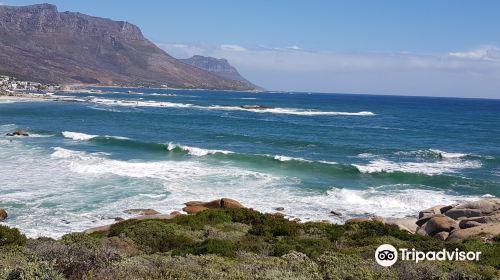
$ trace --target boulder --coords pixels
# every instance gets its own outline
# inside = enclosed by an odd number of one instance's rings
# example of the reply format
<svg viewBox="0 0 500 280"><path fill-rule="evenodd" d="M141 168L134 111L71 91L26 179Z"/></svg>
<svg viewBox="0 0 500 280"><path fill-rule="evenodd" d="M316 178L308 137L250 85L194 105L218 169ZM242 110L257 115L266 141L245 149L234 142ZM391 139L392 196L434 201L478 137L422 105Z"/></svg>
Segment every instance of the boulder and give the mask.
<svg viewBox="0 0 500 280"><path fill-rule="evenodd" d="M433 237L439 240L444 241L448 238L449 234L448 232L443 232L445 231L437 233L433 236Z"/></svg>
<svg viewBox="0 0 500 280"><path fill-rule="evenodd" d="M221 198L223 199L219 199L208 202L196 201L191 201L184 204L188 207L196 206L208 208L245 208L242 204L237 201L233 199L227 198Z"/></svg>
<svg viewBox="0 0 500 280"><path fill-rule="evenodd" d="M482 213L481 211L477 209L457 208L453 208L443 213L447 216L453 219L457 219L463 217L469 218L470 217L477 217L482 215Z"/></svg>
<svg viewBox="0 0 500 280"><path fill-rule="evenodd" d="M443 214L454 207L455 206L457 205L449 205L447 206L441 207L440 210L441 214Z"/></svg>
<svg viewBox="0 0 500 280"><path fill-rule="evenodd" d="M336 216L341 217L342 215L342 213L332 210L331 209L330 213Z"/></svg>
<svg viewBox="0 0 500 280"><path fill-rule="evenodd" d="M1 208L0 209L0 221L1 221L5 220L8 216L8 215L5 209Z"/></svg>
<svg viewBox="0 0 500 280"><path fill-rule="evenodd" d="M437 215L435 214L427 214L425 215L421 218L419 219L415 222L417 226L422 226L424 224L430 219L435 216ZM440 215L442 214L437 214Z"/></svg>
<svg viewBox="0 0 500 280"><path fill-rule="evenodd" d="M190 206L201 205L205 203L206 202L198 201L191 201L184 203L186 206Z"/></svg>
<svg viewBox="0 0 500 280"><path fill-rule="evenodd" d="M174 216L183 215L181 212L178 211L174 211L170 213L170 215L176 217Z"/></svg>
<svg viewBox="0 0 500 280"><path fill-rule="evenodd" d="M441 209L447 207L446 205L438 205L421 211L420 210L418 218L420 219L438 214L442 214Z"/></svg>
<svg viewBox="0 0 500 280"><path fill-rule="evenodd" d="M500 211L498 211L491 214L491 215L475 217L461 219L460 224L465 223L470 221L477 222L482 224L493 223L500 223Z"/></svg>
<svg viewBox="0 0 500 280"><path fill-rule="evenodd" d="M211 202L206 202L202 204L201 205L207 208L222 208L222 206L221 199L216 199L218 200L209 201Z"/></svg>
<svg viewBox="0 0 500 280"><path fill-rule="evenodd" d="M285 210L284 207L276 207L275 210L278 211L284 211Z"/></svg>
<svg viewBox="0 0 500 280"><path fill-rule="evenodd" d="M458 240L473 236L484 237L488 239L491 239L498 235L500 235L500 223L494 223L490 224L485 224L478 226L453 231L450 235L447 240Z"/></svg>
<svg viewBox="0 0 500 280"><path fill-rule="evenodd" d="M89 234L99 232L107 232L111 229L111 225L106 225L104 226L96 227L85 230L84 233Z"/></svg>
<svg viewBox="0 0 500 280"><path fill-rule="evenodd" d="M446 232L450 232L455 229L459 229L459 227L458 222L446 216L442 215L436 215L430 219L425 224L425 231L428 235L432 236L437 233L440 232L444 231Z"/></svg>
<svg viewBox="0 0 500 280"><path fill-rule="evenodd" d="M210 208L205 207L201 205L191 205L183 208L182 210L189 214L195 214L206 210Z"/></svg>
<svg viewBox="0 0 500 280"><path fill-rule="evenodd" d="M475 221L469 221L463 220L459 222L459 227L462 229L478 226L482 225L483 224Z"/></svg>
<svg viewBox="0 0 500 280"><path fill-rule="evenodd" d="M385 220L385 224L398 228L398 229L407 231L411 233L415 233L417 230L417 225L416 223L417 219L413 218L388 218L386 219Z"/></svg>
<svg viewBox="0 0 500 280"><path fill-rule="evenodd" d="M172 219L174 216L167 214L157 214L155 215L148 215L138 216L131 219L134 220L147 220L152 219L165 220Z"/></svg>
<svg viewBox="0 0 500 280"><path fill-rule="evenodd" d="M222 198L220 201L221 206L222 208L233 209L245 208L242 204L237 201L233 199L227 198Z"/></svg>
<svg viewBox="0 0 500 280"><path fill-rule="evenodd" d="M153 209L128 209L123 211L123 212L127 214L144 215L156 215L161 213Z"/></svg>
<svg viewBox="0 0 500 280"><path fill-rule="evenodd" d="M456 209L474 209L480 212L485 214L500 210L500 199L494 198L492 199L483 199L483 200L467 202L459 205L454 208Z"/></svg>

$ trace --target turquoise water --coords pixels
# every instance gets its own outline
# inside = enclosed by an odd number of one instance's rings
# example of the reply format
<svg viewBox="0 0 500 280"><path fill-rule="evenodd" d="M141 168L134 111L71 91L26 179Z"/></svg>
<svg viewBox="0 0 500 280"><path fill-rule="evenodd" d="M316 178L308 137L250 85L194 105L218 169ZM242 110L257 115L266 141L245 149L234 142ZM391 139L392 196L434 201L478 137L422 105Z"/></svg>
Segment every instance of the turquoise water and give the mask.
<svg viewBox="0 0 500 280"><path fill-rule="evenodd" d="M11 217L5 223L18 227L30 236L47 235L57 237L62 234L112 222L114 217L128 217L122 211L129 208L153 208L165 213L182 208L182 203L191 200L206 200L222 197L231 197L261 211L274 212L274 207L284 207L286 215L307 220L329 219L335 222L362 215L405 216L432 205L453 203L485 196L500 196L500 100L461 99L275 92L256 93L146 89L111 89L102 89L104 94L88 93L71 93L59 95L76 96L80 102L0 102L0 173L2 177L0 207L7 209ZM5 137L5 133L17 129L27 130L32 137ZM242 109L243 105L270 106L266 109ZM344 213L340 218L328 214L332 210Z"/></svg>

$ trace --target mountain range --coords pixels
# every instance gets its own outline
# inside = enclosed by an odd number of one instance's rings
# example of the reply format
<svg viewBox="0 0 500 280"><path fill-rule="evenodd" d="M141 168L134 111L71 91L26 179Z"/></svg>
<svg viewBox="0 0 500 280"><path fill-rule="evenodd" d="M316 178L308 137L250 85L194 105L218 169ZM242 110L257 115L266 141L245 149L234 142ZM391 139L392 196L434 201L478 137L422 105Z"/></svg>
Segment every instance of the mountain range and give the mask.
<svg viewBox="0 0 500 280"><path fill-rule="evenodd" d="M234 90L254 90L258 88L241 77L235 69L228 64L216 71L210 67L206 68L198 63L192 63L188 60L179 60L171 56L144 37L140 29L131 23L101 18L73 12L58 12L57 7L50 4L38 4L27 6L12 6L0 5L0 73L34 81L64 84L88 84L130 86L165 86L179 88L227 89Z"/></svg>

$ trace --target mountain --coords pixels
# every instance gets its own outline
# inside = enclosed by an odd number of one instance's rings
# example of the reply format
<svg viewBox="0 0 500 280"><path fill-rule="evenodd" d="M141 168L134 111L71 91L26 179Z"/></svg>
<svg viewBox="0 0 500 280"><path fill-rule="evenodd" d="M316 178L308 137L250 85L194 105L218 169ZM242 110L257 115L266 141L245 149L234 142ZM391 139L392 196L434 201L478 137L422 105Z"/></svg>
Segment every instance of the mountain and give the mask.
<svg viewBox="0 0 500 280"><path fill-rule="evenodd" d="M240 74L227 60L223 58L219 59L213 57L209 57L197 55L195 55L186 59L178 59L185 63L210 72L218 76L231 80L238 81L247 85L251 87L257 87L243 77Z"/></svg>
<svg viewBox="0 0 500 280"><path fill-rule="evenodd" d="M256 89L247 83L222 77L210 72L179 61L166 53L144 37L140 29L136 26L127 22L95 17L73 12L58 12L56 6L48 4L25 6L10 6L0 5L0 73L37 81L65 84L80 83L108 85L134 85L155 86L168 85L169 87L219 89L249 90Z"/></svg>

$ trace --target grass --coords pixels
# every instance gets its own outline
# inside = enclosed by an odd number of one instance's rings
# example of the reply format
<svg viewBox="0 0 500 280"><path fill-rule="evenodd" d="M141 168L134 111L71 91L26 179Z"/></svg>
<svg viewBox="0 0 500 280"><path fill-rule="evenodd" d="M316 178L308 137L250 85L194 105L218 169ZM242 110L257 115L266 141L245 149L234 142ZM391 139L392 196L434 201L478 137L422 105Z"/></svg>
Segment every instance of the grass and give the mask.
<svg viewBox="0 0 500 280"><path fill-rule="evenodd" d="M113 225L109 232L87 235L79 233L69 234L57 241L48 238L28 239L18 231L0 225L0 279L248 279L477 279L499 279L500 237L489 244L474 238L447 243L430 238L412 234L375 222L368 222L339 225L316 223L295 223L273 214L264 214L248 209L212 209L193 215L181 215L169 220L128 220ZM426 251L458 248L467 251L482 251L482 259L478 262L399 262L391 268L384 268L376 264L373 257L375 249L383 243Z"/></svg>

